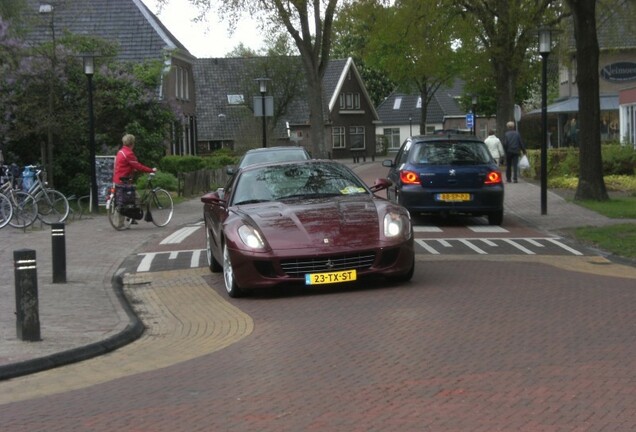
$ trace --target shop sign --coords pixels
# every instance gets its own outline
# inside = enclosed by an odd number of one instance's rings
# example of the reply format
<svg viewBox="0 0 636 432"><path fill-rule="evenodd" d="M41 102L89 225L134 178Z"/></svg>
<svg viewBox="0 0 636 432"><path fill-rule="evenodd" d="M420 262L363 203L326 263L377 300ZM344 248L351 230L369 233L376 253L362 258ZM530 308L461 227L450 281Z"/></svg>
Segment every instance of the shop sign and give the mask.
<svg viewBox="0 0 636 432"><path fill-rule="evenodd" d="M601 77L606 80L612 82L623 82L636 80L636 63L632 62L618 62L607 65L601 69Z"/></svg>

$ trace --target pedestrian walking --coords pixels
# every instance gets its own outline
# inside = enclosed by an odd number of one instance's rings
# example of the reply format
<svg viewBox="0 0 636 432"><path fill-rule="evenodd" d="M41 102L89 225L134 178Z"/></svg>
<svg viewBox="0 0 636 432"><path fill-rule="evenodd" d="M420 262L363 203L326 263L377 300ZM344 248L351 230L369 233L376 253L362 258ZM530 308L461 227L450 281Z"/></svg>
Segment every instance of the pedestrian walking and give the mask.
<svg viewBox="0 0 636 432"><path fill-rule="evenodd" d="M505 154L505 152L502 144L495 134L494 130L490 130L488 137L484 141L487 146L490 153L492 157L498 165L502 165Z"/></svg>
<svg viewBox="0 0 636 432"><path fill-rule="evenodd" d="M503 144L506 156L506 180L508 183L512 181L516 184L518 181L518 170L519 172L518 164L520 155L525 154L526 150L519 133L516 129L514 121L508 121L507 126L508 130L506 131Z"/></svg>

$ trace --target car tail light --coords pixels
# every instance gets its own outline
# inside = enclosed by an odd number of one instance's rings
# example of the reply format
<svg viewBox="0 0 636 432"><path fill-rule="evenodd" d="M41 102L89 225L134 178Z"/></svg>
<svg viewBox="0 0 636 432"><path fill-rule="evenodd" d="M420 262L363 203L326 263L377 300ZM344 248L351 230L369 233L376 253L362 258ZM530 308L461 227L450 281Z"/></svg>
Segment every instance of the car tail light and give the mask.
<svg viewBox="0 0 636 432"><path fill-rule="evenodd" d="M489 185L502 183L502 177L500 172L498 171L492 171L490 172L489 172L484 183L484 184Z"/></svg>
<svg viewBox="0 0 636 432"><path fill-rule="evenodd" d="M416 172L405 170L401 171L400 172L400 179L403 184L420 184L420 181L419 176Z"/></svg>

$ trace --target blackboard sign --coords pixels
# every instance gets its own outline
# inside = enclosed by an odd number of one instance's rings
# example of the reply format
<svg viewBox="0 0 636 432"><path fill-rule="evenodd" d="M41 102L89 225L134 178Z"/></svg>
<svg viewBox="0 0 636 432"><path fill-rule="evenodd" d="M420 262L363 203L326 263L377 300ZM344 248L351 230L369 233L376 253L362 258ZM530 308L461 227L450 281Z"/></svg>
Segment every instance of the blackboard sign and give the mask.
<svg viewBox="0 0 636 432"><path fill-rule="evenodd" d="M96 156L96 172L98 196L98 204L101 206L105 206L106 200L113 183L112 181L114 169L115 156Z"/></svg>

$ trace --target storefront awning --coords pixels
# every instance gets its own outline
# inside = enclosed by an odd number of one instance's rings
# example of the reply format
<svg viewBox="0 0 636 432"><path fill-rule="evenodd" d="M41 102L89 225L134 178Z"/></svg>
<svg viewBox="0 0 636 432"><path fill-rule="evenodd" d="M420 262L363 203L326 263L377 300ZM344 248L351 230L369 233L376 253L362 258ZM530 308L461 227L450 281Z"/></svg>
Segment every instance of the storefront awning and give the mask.
<svg viewBox="0 0 636 432"><path fill-rule="evenodd" d="M572 97L555 103L547 106L547 111L549 114L578 113L579 101L579 97ZM600 97L600 107L601 111L614 110L619 110L619 99L618 95L604 95ZM541 114L541 109L537 109L525 114L528 115L534 115Z"/></svg>

